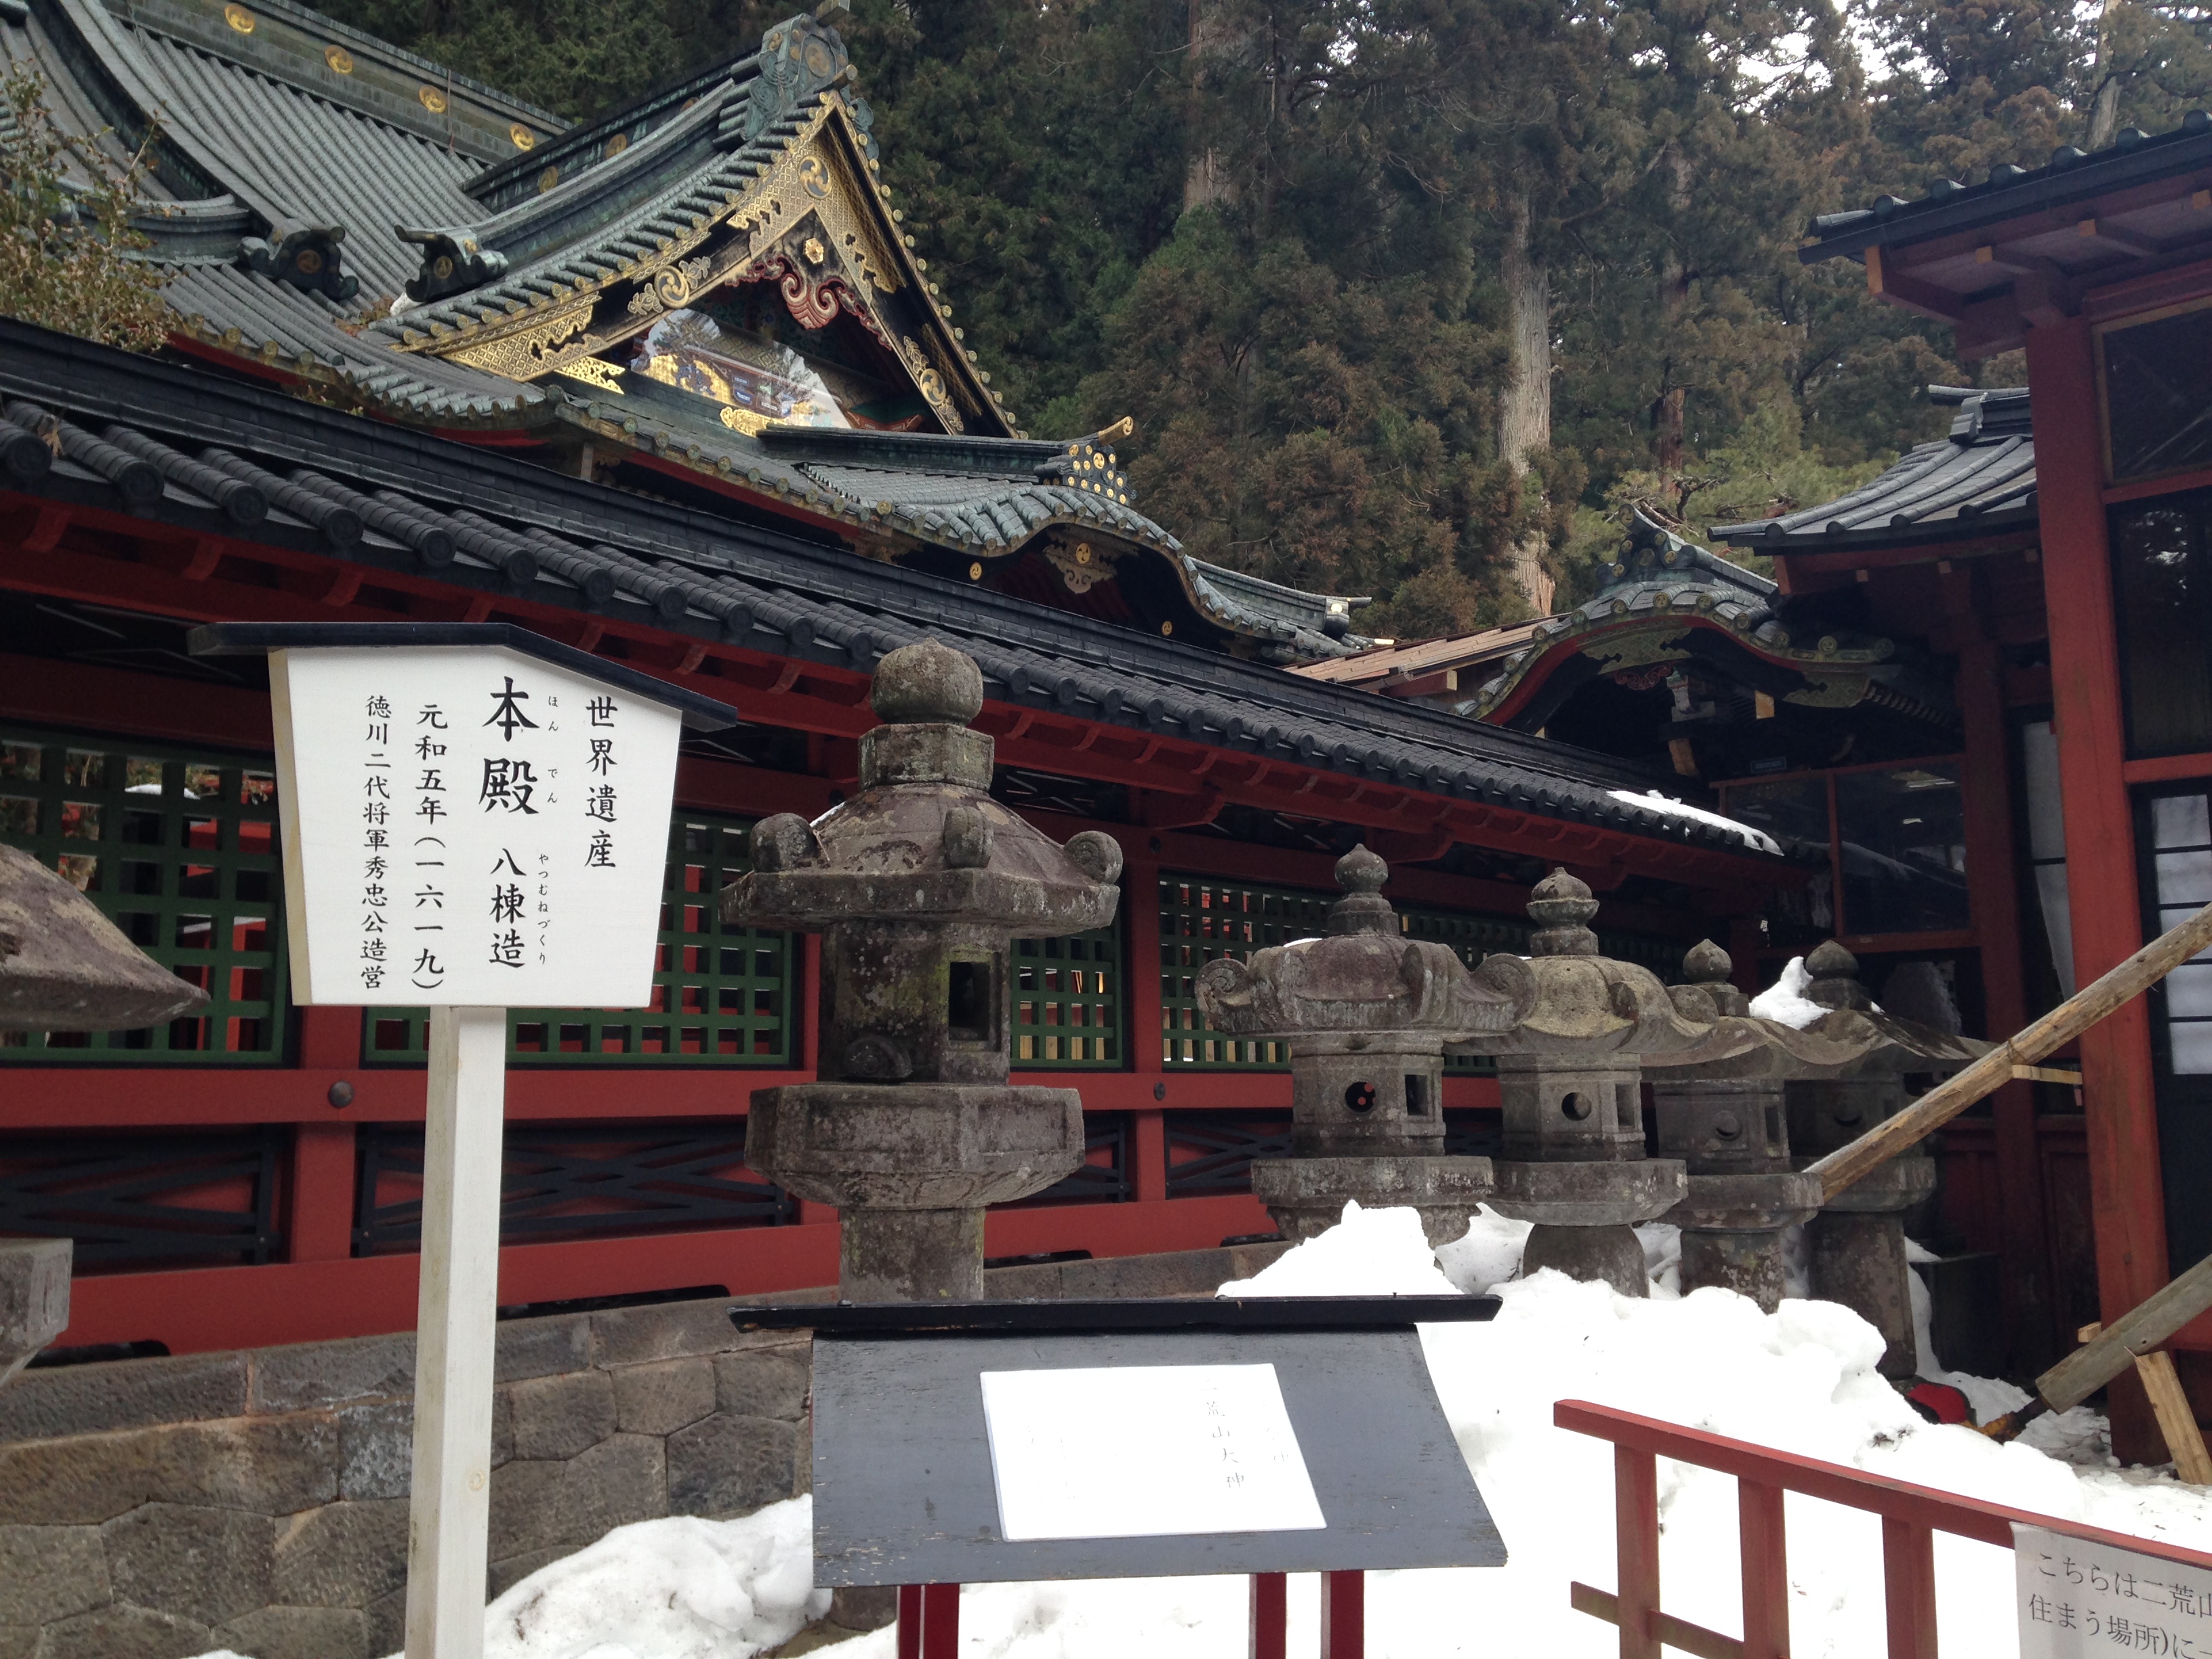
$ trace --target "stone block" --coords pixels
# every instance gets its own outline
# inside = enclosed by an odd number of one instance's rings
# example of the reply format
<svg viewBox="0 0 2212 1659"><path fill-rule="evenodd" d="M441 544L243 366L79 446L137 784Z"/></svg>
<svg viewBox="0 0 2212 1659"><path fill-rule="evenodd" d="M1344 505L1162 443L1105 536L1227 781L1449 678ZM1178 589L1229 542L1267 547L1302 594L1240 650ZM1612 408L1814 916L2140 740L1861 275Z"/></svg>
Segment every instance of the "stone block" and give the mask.
<svg viewBox="0 0 2212 1659"><path fill-rule="evenodd" d="M286 1418L191 1424L0 1446L0 1524L81 1524L103 1522L150 1500L214 1504L276 1516L313 1507L336 1498L338 1437L336 1423L325 1416L304 1414Z"/></svg>
<svg viewBox="0 0 2212 1659"><path fill-rule="evenodd" d="M623 1368L612 1373L618 1429L629 1434L665 1435L709 1415L717 1408L716 1359L696 1357Z"/></svg>
<svg viewBox="0 0 2212 1659"><path fill-rule="evenodd" d="M487 1580L487 1598L495 1599L541 1568L574 1553L581 1545L560 1545L502 1560L493 1561L489 1566Z"/></svg>
<svg viewBox="0 0 2212 1659"><path fill-rule="evenodd" d="M97 1527L0 1527L0 1626L36 1626L104 1606L112 1599L105 1554Z"/></svg>
<svg viewBox="0 0 2212 1659"><path fill-rule="evenodd" d="M618 1435L584 1452L565 1466L559 1490L555 1524L559 1541L580 1546L593 1542L612 1528L667 1515L670 1511L663 1441L651 1436Z"/></svg>
<svg viewBox="0 0 2212 1659"><path fill-rule="evenodd" d="M736 1332L728 1317L729 1300L716 1297L610 1310L592 1315L594 1364L614 1366L725 1352L736 1346Z"/></svg>
<svg viewBox="0 0 2212 1659"><path fill-rule="evenodd" d="M796 1481L797 1427L791 1422L718 1413L667 1437L668 1508L671 1513L724 1517L744 1514L793 1495Z"/></svg>
<svg viewBox="0 0 2212 1659"><path fill-rule="evenodd" d="M415 1335L406 1333L338 1341L292 1345L252 1351L249 1356L252 1374L252 1410L263 1413L278 1413L327 1407L363 1400L412 1396L415 1374Z"/></svg>
<svg viewBox="0 0 2212 1659"><path fill-rule="evenodd" d="M586 1369L592 1363L592 1318L587 1315L575 1314L501 1322L497 1328L495 1352L495 1381L501 1383Z"/></svg>
<svg viewBox="0 0 2212 1659"><path fill-rule="evenodd" d="M210 1650L210 1630L185 1619L138 1607L118 1604L46 1626L40 1635L34 1659L189 1659Z"/></svg>
<svg viewBox="0 0 2212 1659"><path fill-rule="evenodd" d="M73 1245L69 1239L0 1241L0 1382L4 1382L67 1327Z"/></svg>
<svg viewBox="0 0 2212 1659"><path fill-rule="evenodd" d="M563 1533L558 1511L566 1464L553 1461L514 1461L493 1471L491 1480L489 1559L501 1559L544 1548L562 1541Z"/></svg>
<svg viewBox="0 0 2212 1659"><path fill-rule="evenodd" d="M240 1416L247 1409L247 1363L242 1353L216 1353L116 1361L24 1371L0 1389L0 1443L43 1439Z"/></svg>
<svg viewBox="0 0 2212 1659"><path fill-rule="evenodd" d="M794 1496L809 1493L811 1490L811 1413L799 1423L796 1438L795 1463L793 1492Z"/></svg>
<svg viewBox="0 0 2212 1659"><path fill-rule="evenodd" d="M405 1583L409 1533L409 1504L403 1498L335 1503L276 1523L270 1598L278 1605L358 1608Z"/></svg>
<svg viewBox="0 0 2212 1659"><path fill-rule="evenodd" d="M756 1350L719 1356L714 1362L717 1409L728 1415L795 1420L804 1413L811 1382L811 1367L804 1352Z"/></svg>
<svg viewBox="0 0 2212 1659"><path fill-rule="evenodd" d="M107 1523L100 1530L117 1600L205 1626L218 1624L269 1603L272 1558L272 1524L267 1516L237 1510L155 1502Z"/></svg>
<svg viewBox="0 0 2212 1659"><path fill-rule="evenodd" d="M360 1610L349 1607L271 1606L242 1616L214 1632L210 1638L216 1646L259 1659L375 1659L368 1640L367 1620Z"/></svg>
<svg viewBox="0 0 2212 1659"><path fill-rule="evenodd" d="M410 1492L411 1464L412 1401L409 1400L360 1404L339 1408L335 1413L339 1432L338 1496L343 1499L362 1500L403 1498Z"/></svg>
<svg viewBox="0 0 2212 1659"><path fill-rule="evenodd" d="M403 1589L377 1598L363 1610L368 1653L374 1656L399 1656L404 1644L406 1591Z"/></svg>
<svg viewBox="0 0 2212 1659"><path fill-rule="evenodd" d="M37 1627L0 1625L0 1659L35 1659L41 1632Z"/></svg>
<svg viewBox="0 0 2212 1659"><path fill-rule="evenodd" d="M157 1475L154 1463L160 1438L168 1431L143 1431L0 1444L0 1524L58 1525L99 1523L128 1511L147 1500Z"/></svg>
<svg viewBox="0 0 2212 1659"><path fill-rule="evenodd" d="M512 1415L514 1455L520 1459L567 1459L576 1455L616 1432L617 1412L614 1384L606 1373L594 1370L523 1381L507 1390Z"/></svg>

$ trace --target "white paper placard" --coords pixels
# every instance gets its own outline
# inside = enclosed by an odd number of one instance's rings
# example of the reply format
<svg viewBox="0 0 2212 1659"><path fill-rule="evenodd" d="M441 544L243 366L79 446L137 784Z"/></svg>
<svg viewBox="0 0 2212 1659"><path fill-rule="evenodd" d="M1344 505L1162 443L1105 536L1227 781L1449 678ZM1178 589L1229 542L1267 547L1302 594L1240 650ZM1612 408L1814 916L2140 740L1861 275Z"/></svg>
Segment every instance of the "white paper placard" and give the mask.
<svg viewBox="0 0 2212 1659"><path fill-rule="evenodd" d="M1327 1527L1271 1364L985 1371L981 1381L1003 1537L1011 1541L1318 1529Z"/></svg>
<svg viewBox="0 0 2212 1659"><path fill-rule="evenodd" d="M499 646L287 649L270 657L294 995L298 1003L628 1008L650 1001L681 716L674 708Z"/></svg>
<svg viewBox="0 0 2212 1659"><path fill-rule="evenodd" d="M2020 1523L2014 1523L2017 1602L2021 1659L2084 1659L2127 1650L2158 1659L2212 1659L2212 1571Z"/></svg>

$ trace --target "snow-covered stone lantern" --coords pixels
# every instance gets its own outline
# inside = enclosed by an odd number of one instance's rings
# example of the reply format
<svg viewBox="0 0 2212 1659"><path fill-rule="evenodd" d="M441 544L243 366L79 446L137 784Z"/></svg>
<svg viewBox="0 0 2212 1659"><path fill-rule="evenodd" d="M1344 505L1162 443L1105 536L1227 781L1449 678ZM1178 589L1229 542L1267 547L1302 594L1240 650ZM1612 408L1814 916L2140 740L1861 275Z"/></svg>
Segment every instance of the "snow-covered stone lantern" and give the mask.
<svg viewBox="0 0 2212 1659"><path fill-rule="evenodd" d="M1397 915L1380 890L1389 873L1383 860L1361 845L1339 860L1335 873L1343 894L1328 909L1326 936L1255 951L1247 963L1224 956L1207 963L1197 979L1196 997L1209 1028L1235 1036L1289 1041L1293 1101L1292 1157L1255 1161L1252 1188L1288 1237L1315 1237L1339 1220L1349 1199L1367 1206L1409 1206L1418 1212L1432 1245L1459 1238L1492 1183L1489 1158L1445 1156L1442 1095L1443 1042L1504 1031L1517 1011L1511 999L1481 988L1447 945L1405 939Z"/></svg>
<svg viewBox="0 0 2212 1659"><path fill-rule="evenodd" d="M1645 968L1602 957L1589 923L1599 908L1586 884L1561 868L1534 887L1528 913L1538 924L1528 957L1488 956L1473 975L1478 987L1512 1004L1521 1014L1506 1034L1453 1046L1497 1057L1503 1105L1504 1157L1496 1162L1492 1209L1534 1224L1523 1252L1523 1273L1551 1266L1580 1279L1606 1281L1627 1296L1648 1294L1644 1258L1632 1224L1662 1217L1686 1196L1686 1169L1681 1159L1648 1158L1642 1120L1640 1057L1688 1048L1709 1029L1681 1017L1659 980Z"/></svg>
<svg viewBox="0 0 2212 1659"><path fill-rule="evenodd" d="M989 796L995 744L968 726L982 707L982 678L973 659L933 640L888 653L875 674L872 705L883 724L861 736L858 792L812 823L790 813L763 819L754 830L754 868L723 892L724 918L745 927L823 933L821 1030L817 1081L752 1094L747 1163L804 1198L837 1206L842 1212L840 1294L852 1301L981 1298L984 1206L1042 1191L1081 1163L1085 1137L1078 1091L1009 1085L1009 939L1060 935L1107 925L1119 903L1120 845L1096 831L1060 847Z"/></svg>

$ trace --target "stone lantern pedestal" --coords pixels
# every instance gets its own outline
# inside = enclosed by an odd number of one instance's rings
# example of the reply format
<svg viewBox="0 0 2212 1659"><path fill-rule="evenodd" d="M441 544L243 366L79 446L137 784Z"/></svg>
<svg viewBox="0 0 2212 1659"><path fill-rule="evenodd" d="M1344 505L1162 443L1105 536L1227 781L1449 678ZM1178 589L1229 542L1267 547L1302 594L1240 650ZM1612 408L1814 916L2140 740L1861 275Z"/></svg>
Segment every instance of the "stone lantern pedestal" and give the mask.
<svg viewBox="0 0 2212 1659"><path fill-rule="evenodd" d="M1431 1245L1459 1238L1492 1186L1489 1159L1444 1155L1442 1091L1444 1040L1505 1029L1517 1011L1511 1000L1480 990L1449 947L1404 939L1397 915L1381 894L1389 867L1362 846L1340 860L1335 871L1343 894L1328 912L1326 937L1255 951L1248 964L1224 957L1206 964L1197 979L1196 998L1210 1028L1238 1036L1289 1040L1293 1093L1293 1157L1254 1162L1252 1188L1287 1237L1312 1238L1336 1224L1348 1200L1367 1206L1407 1206L1418 1211Z"/></svg>
<svg viewBox="0 0 2212 1659"><path fill-rule="evenodd" d="M1581 1279L1602 1279L1626 1296L1648 1296L1644 1253L1632 1227L1665 1215L1687 1196L1686 1170L1681 1159L1648 1158L1642 1121L1640 1057L1687 1048L1708 1030L1681 1017L1657 978L1639 966L1603 957L1588 924L1599 908L1587 885L1561 869L1534 889L1528 913L1539 924L1528 958L1494 954L1473 975L1477 985L1527 1011L1504 1037L1457 1046L1497 1055L1503 1104L1504 1158L1497 1162L1492 1209L1534 1224L1522 1258L1524 1273L1551 1266Z"/></svg>
<svg viewBox="0 0 2212 1659"><path fill-rule="evenodd" d="M1832 1011L1810 1028L1810 1034L1858 1048L1862 1056L1844 1076L1790 1083L1787 1087L1792 1144L1808 1161L1840 1148L1904 1108L1910 1099L1903 1080L1910 1074L1938 1076L1961 1069L1988 1049L1989 1044L1880 1013L1856 978L1857 962L1842 945L1829 940L1808 956L1808 999ZM1904 1215L1934 1193L1936 1177L1933 1159L1918 1146L1893 1158L1826 1204L1807 1230L1814 1293L1851 1308L1880 1329L1887 1346L1879 1368L1886 1376L1910 1376L1917 1368Z"/></svg>
<svg viewBox="0 0 2212 1659"><path fill-rule="evenodd" d="M754 830L754 868L723 893L724 917L748 927L823 932L820 1056L816 1082L754 1092L747 1140L747 1164L800 1196L841 1210L840 1295L854 1302L981 1298L984 1207L1042 1191L1082 1162L1085 1135L1077 1091L1009 1085L1010 939L1065 934L1106 925L1117 907L1121 848L1109 836L1086 831L1061 848L990 797L993 739L967 727L982 704L982 678L971 659L929 640L889 653L878 668L872 699L882 725L861 736L859 791L812 823L789 813L763 820Z"/></svg>

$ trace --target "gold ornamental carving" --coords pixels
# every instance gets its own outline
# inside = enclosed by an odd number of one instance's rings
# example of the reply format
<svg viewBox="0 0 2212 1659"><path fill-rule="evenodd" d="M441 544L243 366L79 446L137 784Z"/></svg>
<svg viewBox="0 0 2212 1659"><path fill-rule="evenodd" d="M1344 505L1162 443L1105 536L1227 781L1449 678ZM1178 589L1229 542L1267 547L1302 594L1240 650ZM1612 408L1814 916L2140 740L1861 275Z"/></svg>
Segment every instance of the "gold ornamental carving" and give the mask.
<svg viewBox="0 0 2212 1659"><path fill-rule="evenodd" d="M450 358L517 380L531 380L573 360L595 354L609 343L590 332L591 304L572 302L554 316L526 319L475 337L443 355Z"/></svg>

